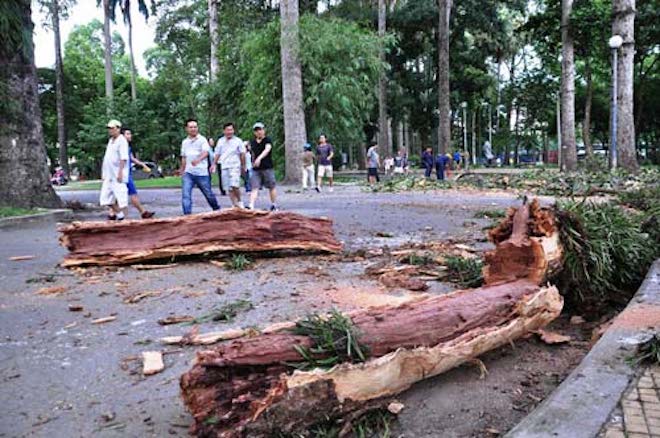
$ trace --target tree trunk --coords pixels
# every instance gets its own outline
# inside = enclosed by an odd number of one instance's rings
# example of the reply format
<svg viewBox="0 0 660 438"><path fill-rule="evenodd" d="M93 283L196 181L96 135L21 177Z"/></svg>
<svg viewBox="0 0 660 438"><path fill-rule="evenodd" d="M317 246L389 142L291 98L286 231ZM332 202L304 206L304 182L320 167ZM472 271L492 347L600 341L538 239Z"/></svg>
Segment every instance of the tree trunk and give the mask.
<svg viewBox="0 0 660 438"><path fill-rule="evenodd" d="M301 150L307 139L303 101L302 77L299 47L298 23L299 17L298 0L282 0L280 4L281 26L281 37L280 41L281 49L282 89L283 100L285 145L285 180L290 183L299 183L301 178Z"/></svg>
<svg viewBox="0 0 660 438"><path fill-rule="evenodd" d="M29 0L14 1L15 7L11 9L3 30L9 30L0 42L0 92L3 96L0 110L0 205L26 208L41 207L58 207L62 204L50 184L45 146L43 140L42 125L37 86L36 69L34 63L34 48L32 40L33 25ZM19 36L9 39L8 35Z"/></svg>
<svg viewBox="0 0 660 438"><path fill-rule="evenodd" d="M102 4L104 16L103 32L104 40L104 57L105 79L105 92L106 98L111 99L113 98L113 83L112 60L112 43L110 25L110 0L103 0Z"/></svg>
<svg viewBox="0 0 660 438"><path fill-rule="evenodd" d="M438 128L438 144L439 152L443 154L451 149L450 100L449 65L449 47L451 4L451 0L438 0L439 4L438 27L438 97L439 101L438 110L439 119Z"/></svg>
<svg viewBox="0 0 660 438"><path fill-rule="evenodd" d="M219 69L218 55L217 54L219 44L218 23L218 6L217 4L218 0L208 0L209 27L210 39L210 77L211 81L215 81L217 77Z"/></svg>
<svg viewBox="0 0 660 438"><path fill-rule="evenodd" d="M561 133L562 137L562 163L560 163L560 170L565 171L575 171L577 168L577 154L575 136L575 76L574 53L574 45L570 20L571 11L572 11L573 0L562 0L561 25L562 49L561 103L562 125Z"/></svg>
<svg viewBox="0 0 660 438"><path fill-rule="evenodd" d="M68 147L66 133L64 103L63 91L64 85L64 80L63 65L61 49L60 24L59 13L59 0L52 0L51 7L51 14L55 43L55 56L56 62L55 67L56 89L57 132L58 136L59 154L59 163L66 177L69 178L68 153L67 151Z"/></svg>
<svg viewBox="0 0 660 438"><path fill-rule="evenodd" d="M593 89L592 72L590 63L587 61L585 68L586 90L584 116L582 131L582 135L585 148L586 156L590 158L593 154L593 148L590 135L591 125L591 114L593 95Z"/></svg>
<svg viewBox="0 0 660 438"><path fill-rule="evenodd" d="M613 20L612 31L614 35L619 35L623 38L623 42L618 59L618 87L617 100L618 104L617 125L617 160L620 167L631 172L637 172L639 168L636 155L635 139L633 98L634 78L634 36L635 0L614 0L613 5Z"/></svg>
<svg viewBox="0 0 660 438"><path fill-rule="evenodd" d="M501 94L501 78L502 56L498 53L500 53L498 48L497 65L497 69L496 82L497 86L496 103L496 132L499 133L500 127L500 116Z"/></svg>
<svg viewBox="0 0 660 438"><path fill-rule="evenodd" d="M387 9L386 0L378 0L378 35L380 39L380 59L383 66L380 74L378 90L379 110L379 148L383 157L393 152L390 144L388 118L387 97L387 72L384 67L386 61L384 39L386 32L386 15Z"/></svg>
<svg viewBox="0 0 660 438"><path fill-rule="evenodd" d="M170 259L176 256L198 255L211 252L242 251L304 250L338 252L342 245L336 240L332 228L332 220L307 217L299 214L285 212L272 214L262 211L231 210L146 221L135 220L117 223L105 222L78 222L60 227L60 243L70 251L61 266L96 265L116 265L138 263L147 260Z"/></svg>
<svg viewBox="0 0 660 438"><path fill-rule="evenodd" d="M131 85L131 97L133 102L137 101L136 69L135 64L133 47L132 22L130 14L130 10L126 10L126 18L128 29L128 41L130 60L131 73L130 77Z"/></svg>
<svg viewBox="0 0 660 438"><path fill-rule="evenodd" d="M183 401L196 420L190 431L197 436L248 437L268 437L299 432L318 422L346 415L374 404L383 404L387 398L409 388L413 383L441 373L546 325L560 314L563 302L556 288L538 286L561 259L561 250L546 251L547 236L530 237L530 233L557 235L551 212L540 209L526 204L508 217L508 231L502 228L495 238L501 239L493 253L503 250L506 254L491 257L496 267L486 277L488 286L392 305L357 311L348 315L359 336L359 341L371 357L364 363L344 363L327 370L295 371L286 365L304 360L295 346L314 348L313 339L292 332L292 324L283 324L257 336L233 340L206 351L198 352L194 367L181 377ZM514 281L502 282L499 275L503 270ZM244 336L243 332L224 337Z"/></svg>

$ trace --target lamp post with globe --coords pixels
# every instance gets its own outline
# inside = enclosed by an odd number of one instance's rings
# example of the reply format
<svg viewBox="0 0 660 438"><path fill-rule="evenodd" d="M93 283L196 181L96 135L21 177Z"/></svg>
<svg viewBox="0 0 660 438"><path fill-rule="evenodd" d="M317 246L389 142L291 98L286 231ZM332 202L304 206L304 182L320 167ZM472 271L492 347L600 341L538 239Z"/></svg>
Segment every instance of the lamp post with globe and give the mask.
<svg viewBox="0 0 660 438"><path fill-rule="evenodd" d="M618 35L615 35L610 38L608 43L612 53L612 95L611 102L610 141L610 159L611 169L614 170L617 168L617 97L618 91L617 87L618 77L618 51L623 43L622 37Z"/></svg>

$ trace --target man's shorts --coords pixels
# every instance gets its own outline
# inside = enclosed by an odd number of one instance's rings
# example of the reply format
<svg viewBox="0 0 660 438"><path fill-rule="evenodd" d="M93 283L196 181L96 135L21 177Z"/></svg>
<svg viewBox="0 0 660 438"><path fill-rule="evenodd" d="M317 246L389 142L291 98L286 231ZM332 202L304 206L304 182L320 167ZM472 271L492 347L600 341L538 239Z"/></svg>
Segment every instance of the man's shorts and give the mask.
<svg viewBox="0 0 660 438"><path fill-rule="evenodd" d="M319 165L318 168L318 177L322 177L327 176L328 178L332 178L333 176L333 169L332 165Z"/></svg>
<svg viewBox="0 0 660 438"><path fill-rule="evenodd" d="M378 169L376 168L368 168L368 176L371 176L378 177Z"/></svg>
<svg viewBox="0 0 660 438"><path fill-rule="evenodd" d="M100 205L105 206L113 205L115 201L120 209L126 208L128 205L128 189L126 183L121 183L116 181L104 180L102 184L100 195Z"/></svg>
<svg viewBox="0 0 660 438"><path fill-rule="evenodd" d="M272 189L276 187L276 181L274 169L262 169L261 170L253 169L250 181L253 190L257 190L263 187L268 189Z"/></svg>
<svg viewBox="0 0 660 438"><path fill-rule="evenodd" d="M129 178L129 180L127 184L128 196L133 196L138 194L136 187L132 178Z"/></svg>
<svg viewBox="0 0 660 438"><path fill-rule="evenodd" d="M240 167L224 168L223 166L222 171L222 184L223 190L227 191L231 188L239 188L241 185L241 171Z"/></svg>

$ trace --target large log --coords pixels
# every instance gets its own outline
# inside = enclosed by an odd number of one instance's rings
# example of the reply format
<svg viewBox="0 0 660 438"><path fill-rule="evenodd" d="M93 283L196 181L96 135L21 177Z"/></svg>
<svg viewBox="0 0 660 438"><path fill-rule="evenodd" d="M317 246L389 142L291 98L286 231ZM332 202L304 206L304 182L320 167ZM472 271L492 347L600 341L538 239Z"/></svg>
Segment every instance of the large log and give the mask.
<svg viewBox="0 0 660 438"><path fill-rule="evenodd" d="M232 340L210 350L198 352L194 367L181 378L182 397L195 420L191 432L199 436L236 437L263 437L300 432L320 421L348 414L406 389L415 382L443 372L548 324L561 313L563 301L556 288L539 286L554 264L554 258L561 255L559 246L552 252L544 239L551 241L556 233L551 213L532 203L510 213L508 231L503 231L490 260L500 264L487 273L487 285L481 288L454 292L396 306L385 306L351 313L350 317L361 344L370 352L371 358L360 364L343 363L329 370L294 371L290 364L304 360L294 346L314 347L312 339L295 333L287 328L259 336ZM516 257L512 263L499 255L498 250ZM542 260L547 254L552 260Z"/></svg>
<svg viewBox="0 0 660 438"><path fill-rule="evenodd" d="M269 213L264 211L251 211L238 209L153 220L131 220L119 222L76 222L60 227L60 243L71 251L62 262L62 266L95 265L114 265L138 263L146 260L169 259L173 257L228 251L257 252L280 250L300 250L334 252L341 250L341 245L334 236L331 220L324 218L313 218L290 212Z"/></svg>

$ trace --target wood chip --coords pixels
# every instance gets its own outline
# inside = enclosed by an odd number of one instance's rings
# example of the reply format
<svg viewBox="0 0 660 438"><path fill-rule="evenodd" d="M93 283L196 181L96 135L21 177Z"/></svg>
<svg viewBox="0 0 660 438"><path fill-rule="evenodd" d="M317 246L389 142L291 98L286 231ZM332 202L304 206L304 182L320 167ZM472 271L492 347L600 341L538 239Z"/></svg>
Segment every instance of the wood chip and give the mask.
<svg viewBox="0 0 660 438"><path fill-rule="evenodd" d="M31 260L35 258L35 256L33 255L25 255L23 256L13 256L8 258L9 261L22 261Z"/></svg>
<svg viewBox="0 0 660 438"><path fill-rule="evenodd" d="M391 413L396 415L400 413L403 409L405 406L404 404L396 401L392 401L387 407L387 410Z"/></svg>
<svg viewBox="0 0 660 438"><path fill-rule="evenodd" d="M158 324L163 325L169 325L181 323L186 322L190 322L194 320L194 317L189 315L184 315L182 316L171 316L164 318L158 320Z"/></svg>
<svg viewBox="0 0 660 438"><path fill-rule="evenodd" d="M68 306L68 310L74 312L84 311L83 310L83 306L81 305L73 304L69 304Z"/></svg>
<svg viewBox="0 0 660 438"><path fill-rule="evenodd" d="M44 287L39 289L36 293L40 295L49 295L60 294L66 292L67 288L64 286L53 286L49 287Z"/></svg>
<svg viewBox="0 0 660 438"><path fill-rule="evenodd" d="M575 325L579 325L584 323L585 321L583 317L576 315L575 315L570 318L570 324Z"/></svg>
<svg viewBox="0 0 660 438"><path fill-rule="evenodd" d="M133 304L138 302L145 298L153 296L158 296L162 292L158 291L148 291L146 292L141 292L130 296L124 299L123 302L129 304Z"/></svg>
<svg viewBox="0 0 660 438"><path fill-rule="evenodd" d="M91 323L94 324L101 324L113 321L117 319L117 317L115 316L107 316L109 317L104 317L92 320Z"/></svg>
<svg viewBox="0 0 660 438"><path fill-rule="evenodd" d="M156 264L152 265L146 264L140 264L132 265L132 269L133 268L137 270L154 270L165 269L177 266L179 264L177 263L173 263L169 264Z"/></svg>
<svg viewBox="0 0 660 438"><path fill-rule="evenodd" d="M147 351L142 353L143 365L143 375L152 375L160 372L164 369L163 354L159 351Z"/></svg>
<svg viewBox="0 0 660 438"><path fill-rule="evenodd" d="M547 344L556 344L569 342L573 339L571 337L566 335L562 335L558 333L544 330L540 328L537 333L542 341Z"/></svg>
<svg viewBox="0 0 660 438"><path fill-rule="evenodd" d="M216 260L209 260L209 263L217 267L224 268L226 267L226 262L224 262Z"/></svg>
<svg viewBox="0 0 660 438"><path fill-rule="evenodd" d="M200 334L194 334L191 336L174 336L161 338L161 342L165 344L179 344L202 345L209 345L224 340L235 339L246 335L246 330L240 329L232 329L219 332L211 332L199 335Z"/></svg>

